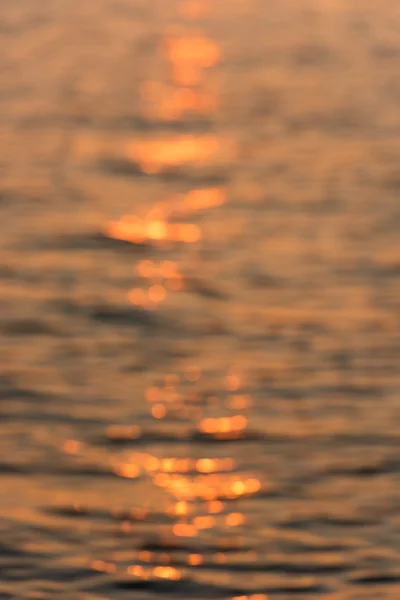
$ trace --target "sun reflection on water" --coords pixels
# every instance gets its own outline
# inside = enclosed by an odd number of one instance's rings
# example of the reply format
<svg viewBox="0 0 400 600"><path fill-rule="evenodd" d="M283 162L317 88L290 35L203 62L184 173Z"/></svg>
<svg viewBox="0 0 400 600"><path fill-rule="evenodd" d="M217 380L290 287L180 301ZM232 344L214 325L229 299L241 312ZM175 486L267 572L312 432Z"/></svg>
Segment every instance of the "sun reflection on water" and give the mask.
<svg viewBox="0 0 400 600"><path fill-rule="evenodd" d="M188 165L195 164L196 166L211 160L216 156L220 147L219 139L213 135L181 135L168 138L143 140L139 142L132 142L127 149L127 154L128 158L139 164L141 169L146 173L151 174L155 174L167 169Z"/></svg>
<svg viewBox="0 0 400 600"><path fill-rule="evenodd" d="M159 553L143 549L125 570L133 578L180 580L189 571L198 570L208 563L224 564L227 560L225 550L238 539L233 532L243 533L246 526L245 514L240 510L240 499L251 498L263 492L266 484L253 473L243 469L238 459L229 455L229 451L213 455L212 446L205 445L206 451L183 449L166 457L155 451L123 452L113 464L113 472L121 478L148 481L168 499L163 517L167 518L158 537ZM107 223L105 236L143 247L147 255L138 260L132 270L133 286L127 293L127 301L141 310L168 310L168 300L193 289L194 281L201 288L200 262L193 261L198 272L188 272L185 262L185 252L197 257L207 232L204 225L208 210L222 210L229 199L226 186L200 186L193 184L189 189L157 202L143 214L128 214ZM168 371L147 384L144 394L149 416L142 425L114 425L107 429L107 438L118 445L167 435L176 441L211 442L221 444L247 438L250 432L247 411L253 404L242 371L237 364L220 374L215 390L204 388L209 376L198 361L193 360L178 372ZM199 29L185 29L167 34L159 50L168 67L169 81L150 77L140 85L144 117L155 122L180 121L190 129L191 117L212 117L221 105L218 84L209 81L210 75L223 60L221 47ZM185 172L216 164L229 155L231 146L215 133L194 133L155 136L129 142L125 149L127 159L143 173L155 178L166 173ZM180 5L182 17L192 23L213 8L209 3L188 0ZM133 534L132 524L151 518L151 513L133 509L129 515L121 514L120 532L128 536ZM170 542L177 538L191 543L182 562L185 572L174 567L173 557L167 552L168 544L187 544L183 541ZM216 535L221 544L207 558L200 543L211 535ZM101 561L94 561L93 568L105 571L111 568ZM74 447L71 442L67 448L73 453Z"/></svg>

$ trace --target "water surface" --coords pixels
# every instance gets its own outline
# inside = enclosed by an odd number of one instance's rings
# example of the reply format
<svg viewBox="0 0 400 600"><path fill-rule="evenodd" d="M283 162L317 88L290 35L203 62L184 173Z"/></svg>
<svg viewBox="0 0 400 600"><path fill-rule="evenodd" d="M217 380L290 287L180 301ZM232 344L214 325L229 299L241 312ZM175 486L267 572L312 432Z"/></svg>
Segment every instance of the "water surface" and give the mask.
<svg viewBox="0 0 400 600"><path fill-rule="evenodd" d="M365 600L398 599L400 588L399 285L400 9L394 1L273 0L85 0L20 0L1 3L0 174L1 247L0 528L0 598L52 599L199 598Z"/></svg>

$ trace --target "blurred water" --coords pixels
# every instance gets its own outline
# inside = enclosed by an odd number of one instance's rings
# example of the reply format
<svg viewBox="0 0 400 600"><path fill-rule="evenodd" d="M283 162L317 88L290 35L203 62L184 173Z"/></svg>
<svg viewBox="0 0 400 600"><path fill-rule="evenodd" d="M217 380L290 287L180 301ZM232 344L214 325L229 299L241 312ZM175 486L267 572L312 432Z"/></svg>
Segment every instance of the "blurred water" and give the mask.
<svg viewBox="0 0 400 600"><path fill-rule="evenodd" d="M399 452L399 192L400 6L390 0L283 0L157 0L22 0L1 3L0 166L1 255L0 550L0 598L155 598L161 594L198 598L366 600L398 599L400 587Z"/></svg>

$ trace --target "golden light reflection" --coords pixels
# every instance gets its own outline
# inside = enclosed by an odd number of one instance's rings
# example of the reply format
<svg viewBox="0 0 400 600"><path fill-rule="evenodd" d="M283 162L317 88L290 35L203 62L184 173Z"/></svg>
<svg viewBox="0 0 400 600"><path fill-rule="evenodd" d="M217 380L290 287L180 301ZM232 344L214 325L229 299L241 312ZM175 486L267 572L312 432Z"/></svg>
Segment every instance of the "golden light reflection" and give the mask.
<svg viewBox="0 0 400 600"><path fill-rule="evenodd" d="M161 399L162 394L161 389L155 386L150 386L152 387L147 388L145 392L145 396L148 401L151 402L159 402Z"/></svg>
<svg viewBox="0 0 400 600"><path fill-rule="evenodd" d="M146 458L145 467L150 473L156 471L159 467L160 462L158 458L150 455Z"/></svg>
<svg viewBox="0 0 400 600"><path fill-rule="evenodd" d="M137 268L138 274L147 281L150 280L159 282L152 285L148 288L147 293L144 289L136 288L130 291L127 298L134 304L143 306L147 306L149 302L156 304L161 302L167 297L167 288L171 291L180 291L183 287L183 275L179 272L177 264L172 261L163 261L159 264L149 260L139 261ZM174 234L174 239L188 243L196 241L201 237L200 230L190 225L183 225L177 230L170 228L168 233L170 237Z"/></svg>
<svg viewBox="0 0 400 600"><path fill-rule="evenodd" d="M128 292L128 300L129 300L131 304L138 306L145 307L147 304L147 296L144 290L140 288L134 288Z"/></svg>
<svg viewBox="0 0 400 600"><path fill-rule="evenodd" d="M135 459L136 463L142 465L144 469L149 470L152 472L157 471L164 473L186 473L196 471L202 474L225 474L231 472L235 467L235 461L230 458L213 459L209 458L194 459L182 458L157 458L151 455L139 454L133 454L132 459ZM202 476L197 479L205 482L206 477ZM254 480L248 479L247 486ZM165 407L162 405L156 405L151 408L159 406ZM161 414L164 414L162 410Z"/></svg>
<svg viewBox="0 0 400 600"><path fill-rule="evenodd" d="M221 59L220 50L217 44L210 39L204 36L195 34L190 36L171 37L166 40L165 44L166 54L172 66L172 79L177 85L186 86L193 86L198 84L203 75L203 70L213 66Z"/></svg>
<svg viewBox="0 0 400 600"><path fill-rule="evenodd" d="M116 572L116 565L113 563L107 562L100 560L93 560L91 564L92 569L103 572L110 573Z"/></svg>
<svg viewBox="0 0 400 600"><path fill-rule="evenodd" d="M165 279L173 278L179 275L178 266L176 262L165 260L160 263L159 270L160 276L164 278Z"/></svg>
<svg viewBox="0 0 400 600"><path fill-rule="evenodd" d="M138 557L139 559L144 562L149 562L152 560L153 556L151 552L147 551L140 551Z"/></svg>
<svg viewBox="0 0 400 600"><path fill-rule="evenodd" d="M152 406L151 411L153 417L157 419L161 419L165 417L166 413L166 409L164 405L160 404L156 404Z"/></svg>
<svg viewBox="0 0 400 600"><path fill-rule="evenodd" d="M153 480L153 481L157 486L162 487L168 487L170 481L170 477L167 474L163 473L158 473L154 475Z"/></svg>
<svg viewBox="0 0 400 600"><path fill-rule="evenodd" d="M119 464L114 467L114 472L121 477L133 479L138 477L140 474L140 470L136 465L132 464Z"/></svg>
<svg viewBox="0 0 400 600"><path fill-rule="evenodd" d="M187 243L194 243L198 242L201 238L201 231L198 225L192 224L181 224L173 226L173 230L176 234L172 238L179 241Z"/></svg>
<svg viewBox="0 0 400 600"><path fill-rule="evenodd" d="M197 535L197 531L195 527L193 525L185 524L177 524L173 526L172 531L175 536L182 537L194 537Z"/></svg>
<svg viewBox="0 0 400 600"><path fill-rule="evenodd" d="M199 431L210 434L227 433L235 432L239 432L246 428L247 424L247 418L243 415L237 415L232 417L207 418L202 420L199 424Z"/></svg>
<svg viewBox="0 0 400 600"><path fill-rule="evenodd" d="M225 403L226 406L232 409L240 410L241 409L245 409L251 407L252 403L252 399L249 395L239 394L231 394L226 398Z"/></svg>
<svg viewBox="0 0 400 600"><path fill-rule="evenodd" d="M79 451L81 447L81 443L79 441L73 440L66 440L64 443L63 447L64 451L68 454L77 454Z"/></svg>
<svg viewBox="0 0 400 600"><path fill-rule="evenodd" d="M240 513L231 513L227 515L226 520L226 524L229 526L238 526L243 524L244 522L244 515Z"/></svg>
<svg viewBox="0 0 400 600"><path fill-rule="evenodd" d="M174 514L181 516L187 515L189 511L189 506L187 502L183 501L179 501L174 505L173 510Z"/></svg>
<svg viewBox="0 0 400 600"><path fill-rule="evenodd" d="M118 221L112 221L107 224L105 231L106 237L128 242L134 245L140 245L146 243L156 244L163 241L189 243L195 243L201 240L202 236L201 231L198 225L191 223L171 223L159 221L147 221L134 216L124 216ZM149 278L149 269L145 275L141 273L142 277ZM178 272L171 277L179 277Z"/></svg>
<svg viewBox="0 0 400 600"><path fill-rule="evenodd" d="M244 492L245 494L246 488L245 483L242 481L238 480L233 483L231 488L233 493L236 495L242 495Z"/></svg>
<svg viewBox="0 0 400 600"><path fill-rule="evenodd" d="M172 567L158 566L153 569L153 575L156 577L162 578L166 579L177 580L181 579L181 575L179 571Z"/></svg>
<svg viewBox="0 0 400 600"><path fill-rule="evenodd" d="M188 472L190 469L190 463L189 459L184 459L171 458L167 459L161 459L160 464L160 470L167 472Z"/></svg>
<svg viewBox="0 0 400 600"><path fill-rule="evenodd" d="M126 153L131 160L138 163L143 171L149 174L155 174L167 169L179 167L192 164L198 165L206 162L215 157L220 148L220 144L219 139L215 136L210 134L208 135L182 135L168 138L143 140L139 142L134 142L128 145ZM156 222L155 226L155 235L162 236L162 222Z"/></svg>
<svg viewBox="0 0 400 600"><path fill-rule="evenodd" d="M221 51L218 45L199 30L165 36L161 51L170 66L170 81L148 80L142 83L140 92L145 105L145 112L154 119L178 119L187 114L208 115L218 108L219 92L216 85L204 85L206 72L221 60ZM189 214L222 205L226 200L226 190L216 187L193 189L182 196L178 203L159 202L148 212L147 216L128 215L108 223L105 232L108 237L138 245L150 245L163 248L171 242L179 244L198 244L203 238L202 232L198 224L181 222L182 213ZM163 135L158 138L150 137L129 142L125 148L125 156L137 165L144 173L153 174L183 167L197 167L215 163L221 156L222 145L219 136L212 134ZM151 260L147 259L139 262L136 273L146 282L143 288L135 287L128 291L127 298L132 305L148 310L154 310L167 299L169 293L184 290L185 278L175 262L166 260L157 265ZM203 14L211 5L190 0L180 6L188 15ZM161 408L152 409L154 418L163 418ZM179 214L178 222L172 218L177 209ZM229 147L225 143L224 151Z"/></svg>
<svg viewBox="0 0 400 600"><path fill-rule="evenodd" d="M230 374L226 379L226 388L230 391L235 391L239 389L241 385L241 379L238 375L234 374Z"/></svg>
<svg viewBox="0 0 400 600"><path fill-rule="evenodd" d="M187 116L191 117L195 116L202 117L209 115L219 107L219 95L217 90L209 91L199 90L199 88L179 87L174 87L163 85L157 82L147 82L142 86L141 93L142 100L146 102L145 115L149 118L154 120L159 119L167 121L177 121Z"/></svg>
<svg viewBox="0 0 400 600"><path fill-rule="evenodd" d="M144 572L144 568L140 565L135 565L128 567L127 572L132 575L139 577L141 577L142 576Z"/></svg>
<svg viewBox="0 0 400 600"><path fill-rule="evenodd" d="M167 224L162 221L151 221L146 224L146 228L147 238L150 240L162 240L167 238Z"/></svg>
<svg viewBox="0 0 400 600"><path fill-rule="evenodd" d="M140 551L138 554L138 559L141 561L146 562L150 562L152 559L152 553L148 551Z"/></svg>
<svg viewBox="0 0 400 600"><path fill-rule="evenodd" d="M268 598L266 594L252 594L249 596L249 600L268 600Z"/></svg>
<svg viewBox="0 0 400 600"><path fill-rule="evenodd" d="M203 499L202 500L209 501L209 513L216 513L221 512L222 508L222 503L218 503L222 499L233 499L243 496L252 496L261 490L261 482L257 479L243 476L239 477L232 474L226 474L222 473L192 476L186 476L176 472L166 472L158 471L153 477L153 482L158 486L166 489L180 500L184 502ZM177 506L181 506L182 511L186 510L187 504L180 505L178 502ZM186 511L180 514L186 514Z"/></svg>
<svg viewBox="0 0 400 600"><path fill-rule="evenodd" d="M105 232L108 237L124 241L127 241L133 244L143 244L146 239L145 229L141 220L137 217L133 215L127 215L116 221L111 221L107 224Z"/></svg>
<svg viewBox="0 0 400 600"><path fill-rule="evenodd" d="M201 564L204 562L204 558L202 555L198 554L190 554L188 558L188 564L192 566L196 566Z"/></svg>
<svg viewBox="0 0 400 600"><path fill-rule="evenodd" d="M157 271L156 267L153 261L149 260L144 260L139 262L137 266L137 270L140 276L144 278L151 278L155 276Z"/></svg>
<svg viewBox="0 0 400 600"><path fill-rule="evenodd" d="M198 516L193 519L193 526L197 529L209 529L214 527L215 525L215 518L214 518L210 516Z"/></svg>
<svg viewBox="0 0 400 600"><path fill-rule="evenodd" d="M156 304L157 304L165 299L167 293L165 289L162 285L153 285L148 289L148 294L150 301Z"/></svg>
<svg viewBox="0 0 400 600"><path fill-rule="evenodd" d="M127 534L132 532L133 527L131 522L127 520L125 520L121 522L121 529L123 533Z"/></svg>
<svg viewBox="0 0 400 600"><path fill-rule="evenodd" d="M246 493L254 493L258 492L261 488L261 484L259 480L255 478L251 478L247 480L246 481Z"/></svg>
<svg viewBox="0 0 400 600"><path fill-rule="evenodd" d="M147 476L168 498L166 534L184 538L207 537L216 526L227 529L241 526L246 522L242 511L228 512L228 506L238 505L237 500L257 494L261 489L261 480L239 471L237 461L229 457L196 456L192 458L173 456L158 457L146 452L132 452L113 467L115 474L128 479ZM140 215L128 214L107 224L106 236L144 246L143 251L152 253L139 261L132 271L140 282L127 293L130 304L153 310L160 305L168 309L174 292L190 287L190 278L186 270L176 260L176 254L192 244L194 253L202 249L203 230L194 220L204 218L200 212L223 206L227 200L227 191L224 187L210 186L175 193L171 199L159 201ZM222 381L218 374L218 390L203 390L202 380L208 381L196 359L187 367L186 358L178 373L158 374L154 384L146 386L145 395L152 418L151 431L162 431L172 426L171 420L177 416L188 423L184 439L205 440L233 440L244 436L249 421L242 412L251 405L251 397L243 393L243 376L238 365L230 369ZM219 103L217 88L209 89L201 85L208 70L221 60L221 51L217 44L197 31L168 37L163 47L171 68L171 81L146 81L141 88L142 99L147 103L146 115L159 119L179 119L184 115L213 114ZM183 168L188 169L217 164L226 145L216 134L165 135L136 140L126 145L126 156L145 173L155 175ZM155 578L177 580L181 578L181 572L169 565L172 557L143 550L137 556L145 565L130 565L126 572L142 579ZM123 440L135 439L143 435L139 426L113 425L106 431L110 439ZM134 532L132 521L145 521L149 514L132 509L127 516L121 513L120 531L127 534ZM204 556L192 551L186 558L188 566L200 566L204 561ZM228 416L211 416L224 404L230 410L238 413ZM200 11L204 3L186 2L188 13ZM213 555L216 562L223 563L228 559L223 551ZM101 561L94 561L99 571L111 568ZM72 453L77 449L71 439L64 447ZM184 545L186 541L176 541L176 546ZM237 536L237 532L229 531L230 537ZM251 600L266 600L259 595Z"/></svg>
<svg viewBox="0 0 400 600"><path fill-rule="evenodd" d="M193 190L184 196L182 200L182 209L188 211L193 212L212 208L223 205L226 200L226 191L221 188L206 188L204 189L199 189Z"/></svg>
<svg viewBox="0 0 400 600"><path fill-rule="evenodd" d="M159 470L160 464L160 460L156 457L150 454L146 453L138 452L133 452L130 458L130 462L135 464L146 471L151 475Z"/></svg>
<svg viewBox="0 0 400 600"><path fill-rule="evenodd" d="M223 503L220 501L217 500L209 502L208 507L208 512L214 514L220 513L223 511L224 507Z"/></svg>
<svg viewBox="0 0 400 600"><path fill-rule="evenodd" d="M234 467L234 462L231 458L225 459L211 459L207 458L197 460L196 464L196 468L199 472L204 473L211 473L221 471L231 471Z"/></svg>
<svg viewBox="0 0 400 600"><path fill-rule="evenodd" d="M268 596L265 594L250 594L252 595L248 595L236 596L231 599L233 600L268 600Z"/></svg>

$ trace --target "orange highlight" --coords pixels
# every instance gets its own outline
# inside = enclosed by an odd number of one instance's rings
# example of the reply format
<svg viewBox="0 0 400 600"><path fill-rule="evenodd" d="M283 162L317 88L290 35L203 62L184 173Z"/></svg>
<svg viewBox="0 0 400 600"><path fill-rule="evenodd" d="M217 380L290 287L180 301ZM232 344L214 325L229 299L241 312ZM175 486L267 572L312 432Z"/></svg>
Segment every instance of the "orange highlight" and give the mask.
<svg viewBox="0 0 400 600"><path fill-rule="evenodd" d="M199 554L190 554L188 558L188 564L192 566L194 566L202 564L204 562L204 558Z"/></svg>
<svg viewBox="0 0 400 600"><path fill-rule="evenodd" d="M213 501L211 501L208 506L208 510L210 513L214 513L214 514L222 512L223 508L223 503L219 501L215 500Z"/></svg>
<svg viewBox="0 0 400 600"><path fill-rule="evenodd" d="M164 287L161 285L156 284L150 287L148 291L148 295L151 302L156 303L158 303L165 299L166 295L166 291Z"/></svg>
<svg viewBox="0 0 400 600"><path fill-rule="evenodd" d="M143 171L150 173L158 173L165 169L185 165L202 163L212 158L218 150L220 145L219 139L215 136L211 135L194 136L192 135L182 135L174 137L155 140L145 140L130 145L127 150L128 157L139 163ZM165 235L165 230L162 225L162 221L157 221L155 227L152 231L151 237L155 236L155 239L162 239Z"/></svg>
<svg viewBox="0 0 400 600"><path fill-rule="evenodd" d="M210 516L198 516L200 517L195 517L193 521L193 525L198 529L209 529L215 526L215 518Z"/></svg>
<svg viewBox="0 0 400 600"><path fill-rule="evenodd" d="M244 516L240 513L231 513L227 515L226 520L226 524L229 526L238 526L244 523Z"/></svg>
<svg viewBox="0 0 400 600"><path fill-rule="evenodd" d="M63 447L64 451L69 454L76 454L79 450L81 445L79 441L73 440L66 440Z"/></svg>
<svg viewBox="0 0 400 600"><path fill-rule="evenodd" d="M153 406L151 410L152 414L153 417L159 419L163 418L166 414L166 410L164 406L161 404L157 404Z"/></svg>
<svg viewBox="0 0 400 600"><path fill-rule="evenodd" d="M192 537L197 535L197 532L195 527L191 525L185 524L177 524L173 526L172 531L175 536L182 537Z"/></svg>
<svg viewBox="0 0 400 600"><path fill-rule="evenodd" d="M122 465L117 465L114 470L116 474L125 478L136 478L138 477L140 472L139 468L135 465L131 464L120 464Z"/></svg>

